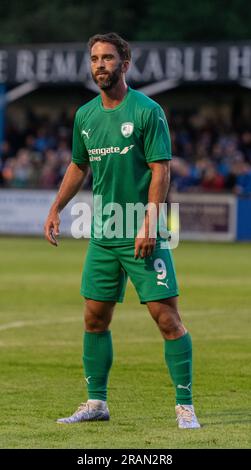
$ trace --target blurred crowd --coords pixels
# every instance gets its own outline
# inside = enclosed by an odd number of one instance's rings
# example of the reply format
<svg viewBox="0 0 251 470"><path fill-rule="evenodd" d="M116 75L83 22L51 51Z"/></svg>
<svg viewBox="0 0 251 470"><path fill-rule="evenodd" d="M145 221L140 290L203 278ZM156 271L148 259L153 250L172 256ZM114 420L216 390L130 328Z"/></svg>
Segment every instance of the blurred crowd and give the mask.
<svg viewBox="0 0 251 470"><path fill-rule="evenodd" d="M230 192L245 196L251 196L251 122L249 116L236 119L230 113L224 114L201 109L195 113L175 112L167 113L171 134L173 158L172 163L172 177L171 184L173 189L180 192ZM0 172L0 187L19 188L53 189L58 187L71 160L72 129L74 112L68 113L62 113L52 120L48 117L40 117L29 111L26 121L27 125L21 130L12 122L7 123L6 138L1 147ZM85 182L84 189L91 189L92 180L90 173Z"/></svg>
<svg viewBox="0 0 251 470"><path fill-rule="evenodd" d="M230 192L245 196L251 196L251 118L250 114L234 116L234 114L203 109L199 112L188 115L178 113L173 115L171 121L171 131L172 149L174 157L172 161L172 188L180 192Z"/></svg>
<svg viewBox="0 0 251 470"><path fill-rule="evenodd" d="M47 116L38 116L34 112L29 110L26 114L25 119L26 126L18 126L17 122L13 120L7 120L7 124L5 132L5 139L1 147L0 170L0 186L10 188L54 189L59 187L67 167L71 160L71 150L72 126L74 113L62 113L53 119ZM86 182L87 187L91 187L89 179Z"/></svg>

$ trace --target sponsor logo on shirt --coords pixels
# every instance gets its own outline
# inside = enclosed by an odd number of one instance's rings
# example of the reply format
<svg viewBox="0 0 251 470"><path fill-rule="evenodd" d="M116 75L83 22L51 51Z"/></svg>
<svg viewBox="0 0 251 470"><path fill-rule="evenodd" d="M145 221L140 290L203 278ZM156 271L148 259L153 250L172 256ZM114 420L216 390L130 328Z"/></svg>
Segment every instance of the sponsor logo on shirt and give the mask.
<svg viewBox="0 0 251 470"><path fill-rule="evenodd" d="M131 136L133 132L134 128L134 124L131 122L124 122L126 123L122 123L121 128L121 132L123 136L127 138Z"/></svg>
<svg viewBox="0 0 251 470"><path fill-rule="evenodd" d="M101 156L104 156L112 154L117 154L124 155L128 153L134 146L134 145L124 147L121 151L121 149L120 147L116 147L110 146L112 147L102 148L90 149L88 150L89 156L90 161L101 161Z"/></svg>

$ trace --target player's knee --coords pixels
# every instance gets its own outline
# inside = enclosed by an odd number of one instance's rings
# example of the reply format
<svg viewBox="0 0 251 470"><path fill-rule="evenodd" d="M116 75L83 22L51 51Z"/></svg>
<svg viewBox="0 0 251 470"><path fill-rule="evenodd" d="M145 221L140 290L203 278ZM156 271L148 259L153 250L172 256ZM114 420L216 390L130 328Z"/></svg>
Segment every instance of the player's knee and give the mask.
<svg viewBox="0 0 251 470"><path fill-rule="evenodd" d="M110 324L104 321L104 320L94 317L85 317L85 330L91 332L101 332L106 331L109 325Z"/></svg>
<svg viewBox="0 0 251 470"><path fill-rule="evenodd" d="M174 314L170 315L168 311L163 311L158 315L157 322L160 329L162 333L163 333L167 336L176 336L183 327L178 314L176 315Z"/></svg>
<svg viewBox="0 0 251 470"><path fill-rule="evenodd" d="M107 330L111 320L111 315L109 315L105 312L103 312L100 310L92 308L89 307L91 306L87 306L85 310L84 317L85 327L86 331L93 332L102 332Z"/></svg>
<svg viewBox="0 0 251 470"><path fill-rule="evenodd" d="M85 313L84 319L85 323L85 327L87 331L97 332L101 332L106 330L108 327L110 322L108 317L106 316L102 316L93 311L87 310Z"/></svg>

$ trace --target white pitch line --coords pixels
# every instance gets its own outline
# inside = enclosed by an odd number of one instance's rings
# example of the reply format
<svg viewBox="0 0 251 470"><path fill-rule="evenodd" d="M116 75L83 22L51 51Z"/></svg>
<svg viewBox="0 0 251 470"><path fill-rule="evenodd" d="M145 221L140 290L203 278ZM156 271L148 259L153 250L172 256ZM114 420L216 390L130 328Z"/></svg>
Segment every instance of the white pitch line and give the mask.
<svg viewBox="0 0 251 470"><path fill-rule="evenodd" d="M0 331L4 331L9 329L18 328L22 328L28 326L35 326L51 324L69 323L74 322L81 322L81 319L73 318L64 318L66 319L57 320L53 320L23 321L18 321L9 323L2 325L0 325Z"/></svg>

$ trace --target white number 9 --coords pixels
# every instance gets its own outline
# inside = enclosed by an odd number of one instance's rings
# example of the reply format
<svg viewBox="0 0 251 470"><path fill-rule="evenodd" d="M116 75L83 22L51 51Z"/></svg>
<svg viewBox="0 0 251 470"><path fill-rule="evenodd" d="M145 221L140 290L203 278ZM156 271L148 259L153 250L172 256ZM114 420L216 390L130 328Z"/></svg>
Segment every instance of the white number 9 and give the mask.
<svg viewBox="0 0 251 470"><path fill-rule="evenodd" d="M167 272L166 266L164 261L160 258L157 258L154 262L154 268L157 273L160 273L157 275L157 279L162 280L166 278Z"/></svg>

